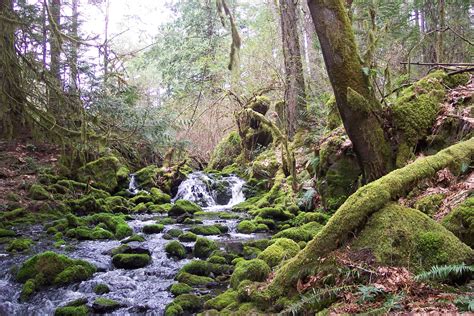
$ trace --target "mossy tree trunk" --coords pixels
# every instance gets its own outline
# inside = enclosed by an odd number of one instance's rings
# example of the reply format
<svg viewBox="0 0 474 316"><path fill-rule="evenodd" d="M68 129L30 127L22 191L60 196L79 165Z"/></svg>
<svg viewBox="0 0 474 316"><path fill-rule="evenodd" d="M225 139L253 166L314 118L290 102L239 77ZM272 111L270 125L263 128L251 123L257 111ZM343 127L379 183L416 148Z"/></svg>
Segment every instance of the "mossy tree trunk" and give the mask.
<svg viewBox="0 0 474 316"><path fill-rule="evenodd" d="M305 108L305 87L298 33L297 22L297 7L295 1L291 0L279 0L280 12L280 21L282 33L283 49L285 72L285 95L284 99L286 104L286 124L287 134L291 141L302 119Z"/></svg>
<svg viewBox="0 0 474 316"><path fill-rule="evenodd" d="M56 114L60 113L60 101L61 79L60 63L61 47L60 40L58 32L60 30L61 16L61 0L50 0L50 33L49 37L50 51L50 69L51 77L53 81L53 85L50 89L49 102L49 106L52 113Z"/></svg>
<svg viewBox="0 0 474 316"><path fill-rule="evenodd" d="M338 108L346 131L352 143L364 176L364 181L369 182L382 176L392 169L392 152L391 147L384 134L382 126L382 106L376 99L367 77L364 73L362 64L358 54L355 40L350 21L343 0L309 0L308 4L318 36L327 70L334 92Z"/></svg>
<svg viewBox="0 0 474 316"><path fill-rule="evenodd" d="M15 31L13 5L13 0L0 0L0 94L0 136L10 139L17 135L21 134L27 130L26 127L24 112L25 98L22 88L21 70L19 64L15 48Z"/></svg>

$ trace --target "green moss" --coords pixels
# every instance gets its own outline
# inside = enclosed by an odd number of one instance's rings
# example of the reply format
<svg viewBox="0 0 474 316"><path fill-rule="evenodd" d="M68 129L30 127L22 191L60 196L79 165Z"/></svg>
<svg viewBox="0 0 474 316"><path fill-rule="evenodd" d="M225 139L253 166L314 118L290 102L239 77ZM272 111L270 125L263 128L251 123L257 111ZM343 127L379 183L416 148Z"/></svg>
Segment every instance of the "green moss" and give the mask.
<svg viewBox="0 0 474 316"><path fill-rule="evenodd" d="M474 248L474 196L471 196L449 213L442 221L442 225L445 227L466 244L472 248Z"/></svg>
<svg viewBox="0 0 474 316"><path fill-rule="evenodd" d="M352 244L352 249L371 249L377 260L383 264L400 265L407 266L414 270L427 270L433 265L440 265L467 262L474 254L472 250L457 239L453 234L437 223L418 211L394 204L390 204L371 217L358 237Z"/></svg>
<svg viewBox="0 0 474 316"><path fill-rule="evenodd" d="M334 96L330 96L332 97L326 102L325 106L328 112L327 117L327 127L329 130L333 130L342 125L342 121L337 107L336 100Z"/></svg>
<svg viewBox="0 0 474 316"><path fill-rule="evenodd" d="M251 213L262 218L266 218L281 221L285 221L293 218L295 216L294 215L280 207L266 207L259 209L252 212Z"/></svg>
<svg viewBox="0 0 474 316"><path fill-rule="evenodd" d="M181 307L183 311L191 313L194 313L199 311L202 309L203 303L201 299L197 296L193 294L182 294L178 296L177 296L172 303L173 305L177 305Z"/></svg>
<svg viewBox="0 0 474 316"><path fill-rule="evenodd" d="M283 238L275 239L275 242L258 255L257 259L261 259L264 261L272 268L280 264L284 261L295 256L299 252L300 248L296 242L290 239Z"/></svg>
<svg viewBox="0 0 474 316"><path fill-rule="evenodd" d="M274 235L272 238L287 238L292 240L296 242L303 241L308 241L312 240L317 233L321 230L323 226L316 222L311 222L298 227L294 227L283 230Z"/></svg>
<svg viewBox="0 0 474 316"><path fill-rule="evenodd" d="M171 303L166 306L164 315L167 316L178 316L183 315L184 311L180 305Z"/></svg>
<svg viewBox="0 0 474 316"><path fill-rule="evenodd" d="M71 229L67 231L66 236L80 240L92 240L109 239L113 239L114 237L113 233L100 227L96 227L92 229L91 229L87 227L80 227Z"/></svg>
<svg viewBox="0 0 474 316"><path fill-rule="evenodd" d="M169 229L166 233L170 235L171 237L176 238L183 234L183 231L180 229Z"/></svg>
<svg viewBox="0 0 474 316"><path fill-rule="evenodd" d="M227 291L219 295L214 298L209 300L204 304L204 308L207 309L215 309L219 311L220 311L228 306L233 303L237 302L237 292L233 290L227 290Z"/></svg>
<svg viewBox="0 0 474 316"><path fill-rule="evenodd" d="M193 251L194 255L198 258L204 259L208 257L213 251L218 249L217 243L215 241L205 238L198 237L194 246L194 250Z"/></svg>
<svg viewBox="0 0 474 316"><path fill-rule="evenodd" d="M194 214L194 213L202 211L202 208L196 204L190 201L184 200L177 200L173 206L171 208L168 213L169 216L174 216L172 217L180 216L187 213L190 214Z"/></svg>
<svg viewBox="0 0 474 316"><path fill-rule="evenodd" d="M197 236L197 235L191 232L184 232L183 234L179 235L178 239L183 242L189 242L196 241L198 237Z"/></svg>
<svg viewBox="0 0 474 316"><path fill-rule="evenodd" d="M443 84L444 83L450 88L454 88L458 86L465 85L469 82L470 78L470 75L467 73L463 73L459 74L451 75L445 77L443 80Z"/></svg>
<svg viewBox="0 0 474 316"><path fill-rule="evenodd" d="M0 238L9 237L15 237L16 235L16 233L14 231L7 229L0 228Z"/></svg>
<svg viewBox="0 0 474 316"><path fill-rule="evenodd" d="M49 251L33 256L21 265L16 275L16 279L20 282L25 283L23 292L28 293L22 296L28 296L40 287L52 285L62 285L85 280L91 277L96 270L94 266L86 261L71 259L66 256Z"/></svg>
<svg viewBox="0 0 474 316"><path fill-rule="evenodd" d="M34 184L30 187L29 192L29 196L31 199L38 200L48 200L52 198L52 196L42 185L36 184Z"/></svg>
<svg viewBox="0 0 474 316"><path fill-rule="evenodd" d="M123 244L126 244L132 242L144 242L145 240L145 238L143 236L139 235L132 235L132 236L122 241Z"/></svg>
<svg viewBox="0 0 474 316"><path fill-rule="evenodd" d="M55 311L54 316L87 316L89 313L89 308L85 305L81 305L79 306L70 306L58 307Z"/></svg>
<svg viewBox="0 0 474 316"><path fill-rule="evenodd" d="M226 258L223 257L218 255L212 255L212 256L207 259L207 260L209 263L220 264L226 264L227 262Z"/></svg>
<svg viewBox="0 0 474 316"><path fill-rule="evenodd" d="M209 236L213 235L217 235L221 234L221 231L218 226L214 225L201 225L193 227L192 227L190 231L195 234L200 235Z"/></svg>
<svg viewBox="0 0 474 316"><path fill-rule="evenodd" d="M92 305L93 310L97 313L109 313L114 311L122 307L123 305L119 302L111 299L101 297L97 298L96 298Z"/></svg>
<svg viewBox="0 0 474 316"><path fill-rule="evenodd" d="M255 232L257 230L257 226L254 222L247 220L242 220L237 226L237 231L241 233L248 234Z"/></svg>
<svg viewBox="0 0 474 316"><path fill-rule="evenodd" d="M232 131L225 137L221 140L214 150L211 156L208 166L209 169L216 169L220 170L227 166L231 165L239 155L241 152L241 139L239 135L236 131Z"/></svg>
<svg viewBox="0 0 474 316"><path fill-rule="evenodd" d="M165 249L166 253L170 256L175 257L179 259L184 259L186 256L186 250L185 248L180 242L176 241L172 241L167 244L166 243Z"/></svg>
<svg viewBox="0 0 474 316"><path fill-rule="evenodd" d="M423 197L416 202L414 208L428 215L432 215L436 213L445 197L445 194L431 194Z"/></svg>
<svg viewBox="0 0 474 316"><path fill-rule="evenodd" d="M150 193L153 198L153 202L157 204L161 204L170 203L171 199L170 195L163 192L159 189L154 187L150 189Z"/></svg>
<svg viewBox="0 0 474 316"><path fill-rule="evenodd" d="M171 286L170 291L174 296L178 296L182 294L186 294L192 292L193 288L187 284L183 283L176 283Z"/></svg>
<svg viewBox="0 0 474 316"><path fill-rule="evenodd" d="M214 283L214 279L204 276L199 276L195 275L185 272L181 272L176 276L176 280L181 283L184 283L191 286L205 286L209 284Z"/></svg>
<svg viewBox="0 0 474 316"><path fill-rule="evenodd" d="M232 268L230 265L222 264L218 264L200 260L193 260L183 266L180 272L184 272L189 273L194 275L205 276L214 276L224 274L226 274L230 272Z"/></svg>
<svg viewBox="0 0 474 316"><path fill-rule="evenodd" d="M34 293L37 289L37 285L35 280L34 279L30 279L26 281L22 288L22 290L20 294L20 299L23 301L25 301L29 299Z"/></svg>
<svg viewBox="0 0 474 316"><path fill-rule="evenodd" d="M160 172L159 168L153 165L150 165L136 172L135 175L137 182L137 183L141 188L148 189L152 187L156 187L157 185L157 177Z"/></svg>
<svg viewBox="0 0 474 316"><path fill-rule="evenodd" d="M151 262L151 258L150 255L146 254L117 254L113 256L112 261L113 265L117 268L130 269L135 269L142 268L146 266Z"/></svg>
<svg viewBox="0 0 474 316"><path fill-rule="evenodd" d="M142 231L146 234L154 234L161 233L164 229L164 225L160 224L150 224L152 225L147 225L143 227Z"/></svg>
<svg viewBox="0 0 474 316"><path fill-rule="evenodd" d="M322 225L326 224L330 217L330 215L326 213L318 212L300 212L295 218L290 221L292 222L290 222L292 226L301 226L304 224L312 222L316 222Z"/></svg>
<svg viewBox="0 0 474 316"><path fill-rule="evenodd" d="M88 163L83 167L78 170L78 177L79 181L86 183L91 183L93 187L99 188L108 192L114 192L118 186L119 180L117 173L121 176L123 170L119 170L122 166L119 160L116 157L110 156L108 157L104 157L94 161Z"/></svg>
<svg viewBox="0 0 474 316"><path fill-rule="evenodd" d="M105 294L110 292L110 289L108 285L106 284L100 283L95 286L93 290L95 294L96 294L100 295Z"/></svg>
<svg viewBox="0 0 474 316"><path fill-rule="evenodd" d="M253 259L251 260L239 261L236 265L235 269L231 277L230 284L233 289L237 289L238 285L244 280L257 281L264 281L267 277L271 270L267 263L260 259Z"/></svg>

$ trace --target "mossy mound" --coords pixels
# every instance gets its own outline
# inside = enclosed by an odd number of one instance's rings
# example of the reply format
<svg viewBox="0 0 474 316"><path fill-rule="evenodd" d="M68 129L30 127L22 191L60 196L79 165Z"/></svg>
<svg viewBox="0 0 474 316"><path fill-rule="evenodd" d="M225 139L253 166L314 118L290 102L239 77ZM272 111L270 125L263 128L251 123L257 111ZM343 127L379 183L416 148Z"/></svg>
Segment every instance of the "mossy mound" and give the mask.
<svg viewBox="0 0 474 316"><path fill-rule="evenodd" d="M443 226L445 227L455 235L462 241L466 244L472 248L474 248L474 196L471 196L465 201L448 214L442 221Z"/></svg>
<svg viewBox="0 0 474 316"><path fill-rule="evenodd" d="M179 282L186 284L190 286L206 286L215 282L214 279L209 277L203 276L194 275L186 272L179 272L175 279Z"/></svg>
<svg viewBox="0 0 474 316"><path fill-rule="evenodd" d="M171 197L169 194L165 193L161 190L157 188L154 187L150 189L150 193L153 199L153 202L156 204L163 204L170 203L171 199Z"/></svg>
<svg viewBox="0 0 474 316"><path fill-rule="evenodd" d="M197 235L191 232L184 232L184 233L178 236L179 241L184 242L192 242L197 240Z"/></svg>
<svg viewBox="0 0 474 316"><path fill-rule="evenodd" d="M174 296L178 296L182 294L186 294L192 292L193 290L193 288L187 284L183 283L176 283L171 286L170 291Z"/></svg>
<svg viewBox="0 0 474 316"><path fill-rule="evenodd" d="M124 180L123 176L126 172L122 169L123 166L117 158L113 156L104 157L94 161L88 163L83 167L78 170L78 180L84 183L91 183L92 186L106 191L112 193L117 189L119 182Z"/></svg>
<svg viewBox="0 0 474 316"><path fill-rule="evenodd" d="M260 259L253 259L251 260L245 260L239 261L236 265L235 269L231 277L230 284L233 289L236 289L240 283L244 280L256 281L260 282L266 279L271 270L267 263Z"/></svg>
<svg viewBox="0 0 474 316"><path fill-rule="evenodd" d="M218 249L218 246L216 242L212 240L204 238L198 237L194 246L193 253L196 257L202 259L206 259L213 251Z"/></svg>
<svg viewBox="0 0 474 316"><path fill-rule="evenodd" d="M220 225L200 225L198 226L192 227L190 231L195 234L198 235L208 236L215 235L220 235L220 234L225 232L225 228L224 230Z"/></svg>
<svg viewBox="0 0 474 316"><path fill-rule="evenodd" d="M7 252L22 252L26 251L30 249L31 245L33 245L33 241L31 239L25 238L20 238L12 240L7 246L6 249Z"/></svg>
<svg viewBox="0 0 474 316"><path fill-rule="evenodd" d="M216 263L212 263L207 261L199 260L192 260L181 268L180 272L184 272L189 273L194 275L205 276L214 276L231 273L232 269L232 266L225 264Z"/></svg>
<svg viewBox="0 0 474 316"><path fill-rule="evenodd" d="M89 309L84 303L83 305L75 306L68 306L58 307L55 311L54 316L85 316L89 315Z"/></svg>
<svg viewBox="0 0 474 316"><path fill-rule="evenodd" d="M299 252L300 248L296 242L290 239L283 238L275 239L275 242L258 255L257 259L261 259L264 261L272 268L278 265L284 261L295 256Z"/></svg>
<svg viewBox="0 0 474 316"><path fill-rule="evenodd" d="M168 255L179 259L184 259L186 256L186 250L185 248L180 242L176 241L171 241L165 246L165 250Z"/></svg>
<svg viewBox="0 0 474 316"><path fill-rule="evenodd" d="M293 227L285 229L279 232L272 237L273 239L280 238L287 238L292 240L296 242L304 241L308 241L312 240L317 233L322 229L323 225L316 222L311 222L298 227Z"/></svg>
<svg viewBox="0 0 474 316"><path fill-rule="evenodd" d="M124 305L117 301L111 299L100 297L96 298L92 305L92 309L97 313L103 314L104 313L110 313L122 307Z"/></svg>
<svg viewBox="0 0 474 316"><path fill-rule="evenodd" d="M165 315L175 315L193 313L199 312L203 306L203 302L201 298L196 295L192 294L183 294L176 297L171 304L168 305L165 310ZM174 313L179 312L176 314Z"/></svg>
<svg viewBox="0 0 474 316"><path fill-rule="evenodd" d="M128 269L135 269L142 268L146 266L151 262L151 258L150 255L146 254L129 254L121 253L113 256L112 261L113 265L117 268Z"/></svg>
<svg viewBox="0 0 474 316"><path fill-rule="evenodd" d="M143 227L142 231L146 234L154 234L161 233L164 229L164 225L160 224L150 224L152 225L147 225Z"/></svg>
<svg viewBox="0 0 474 316"><path fill-rule="evenodd" d="M474 258L474 251L441 225L431 219L421 212L392 203L372 215L358 236L353 240L351 248L356 250L365 249L370 249L378 262L388 265L397 265L409 267L413 270L427 270L434 265L440 265L471 262Z"/></svg>
<svg viewBox="0 0 474 316"><path fill-rule="evenodd" d="M204 304L204 308L207 309L214 309L218 311L220 311L232 304L238 302L237 291L232 290L228 290L223 293L209 300Z"/></svg>
<svg viewBox="0 0 474 316"><path fill-rule="evenodd" d="M240 233L249 234L254 232L257 230L257 226L254 222L247 220L242 220L237 226L237 231Z"/></svg>
<svg viewBox="0 0 474 316"><path fill-rule="evenodd" d="M42 185L36 184L34 184L30 187L29 192L29 197L34 200L47 200L52 199L52 194L47 191Z"/></svg>
<svg viewBox="0 0 474 316"><path fill-rule="evenodd" d="M414 206L414 208L430 216L434 215L436 213L445 197L445 194L431 194L423 197L417 200Z"/></svg>
<svg viewBox="0 0 474 316"><path fill-rule="evenodd" d="M50 251L48 251L34 256L22 264L16 275L16 279L20 282L25 283L22 291L21 298L26 299L37 290L43 286L56 285L64 285L85 280L91 277L96 270L94 266L86 261L73 259Z"/></svg>
<svg viewBox="0 0 474 316"><path fill-rule="evenodd" d="M93 290L95 294L96 294L100 295L105 294L110 292L110 289L108 285L106 284L100 283L95 286Z"/></svg>
<svg viewBox="0 0 474 316"><path fill-rule="evenodd" d="M241 139L237 131L232 131L225 137L221 140L214 150L211 156L209 163L208 168L212 170L213 169L220 170L227 166L231 165L240 154L241 152Z"/></svg>
<svg viewBox="0 0 474 316"><path fill-rule="evenodd" d="M15 237L16 235L17 234L13 231L8 229L0 228L0 238L7 237Z"/></svg>
<svg viewBox="0 0 474 316"><path fill-rule="evenodd" d="M186 214L193 214L197 212L203 211L201 207L194 203L190 201L184 200L177 200L173 206L171 208L168 213L169 216L175 217L180 216Z"/></svg>

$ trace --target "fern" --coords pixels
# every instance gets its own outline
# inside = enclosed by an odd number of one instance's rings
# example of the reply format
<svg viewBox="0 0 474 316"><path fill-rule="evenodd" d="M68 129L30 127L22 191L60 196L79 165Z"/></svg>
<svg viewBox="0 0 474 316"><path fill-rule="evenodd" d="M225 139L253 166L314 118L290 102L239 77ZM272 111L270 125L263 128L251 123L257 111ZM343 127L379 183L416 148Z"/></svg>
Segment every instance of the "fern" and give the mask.
<svg viewBox="0 0 474 316"><path fill-rule="evenodd" d="M456 265L434 266L428 271L422 273L416 276L415 279L417 281L426 281L430 280L441 281L448 281L454 278L460 278L469 274L474 273L474 266L471 265L469 266L463 263Z"/></svg>
<svg viewBox="0 0 474 316"><path fill-rule="evenodd" d="M305 305L310 305L322 307L329 300L336 297L339 293L344 291L353 289L353 286L343 286L339 287L326 288L317 290L313 289L311 293L304 295L301 300L291 305L286 309L279 313L278 315L300 315L304 309Z"/></svg>

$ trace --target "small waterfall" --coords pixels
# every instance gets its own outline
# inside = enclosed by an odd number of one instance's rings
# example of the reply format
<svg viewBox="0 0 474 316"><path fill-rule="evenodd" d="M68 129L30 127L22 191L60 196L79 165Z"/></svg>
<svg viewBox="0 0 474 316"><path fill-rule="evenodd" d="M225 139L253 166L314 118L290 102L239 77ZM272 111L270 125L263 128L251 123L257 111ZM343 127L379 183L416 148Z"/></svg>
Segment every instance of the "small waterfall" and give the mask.
<svg viewBox="0 0 474 316"><path fill-rule="evenodd" d="M130 176L129 185L127 191L132 194L135 195L141 191L137 188L136 178L135 174L130 174Z"/></svg>
<svg viewBox="0 0 474 316"><path fill-rule="evenodd" d="M206 174L202 172L195 172L190 174L186 180L182 182L178 188L178 192L174 200L182 199L191 201L203 207L211 208L216 206L223 207L230 207L244 201L245 199L242 189L245 181L234 175L220 177L210 174Z"/></svg>

